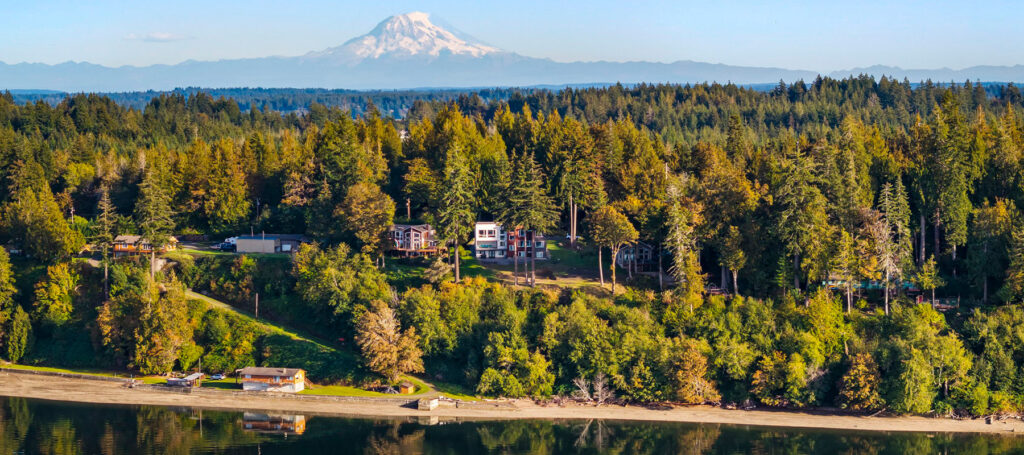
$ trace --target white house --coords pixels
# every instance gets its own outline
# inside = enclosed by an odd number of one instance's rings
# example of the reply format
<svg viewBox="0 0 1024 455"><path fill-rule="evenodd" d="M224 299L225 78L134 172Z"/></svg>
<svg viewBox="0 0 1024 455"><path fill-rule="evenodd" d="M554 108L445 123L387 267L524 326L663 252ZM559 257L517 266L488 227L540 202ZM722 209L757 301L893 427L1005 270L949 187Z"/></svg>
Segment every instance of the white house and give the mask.
<svg viewBox="0 0 1024 455"><path fill-rule="evenodd" d="M476 258L484 260L495 259L509 259L517 256L522 259L530 258L535 255L536 259L543 260L548 259L547 241L543 234L536 233L532 230L516 229L507 232L503 226L495 222L477 222L475 226L474 239L474 254Z"/></svg>
<svg viewBox="0 0 1024 455"><path fill-rule="evenodd" d="M477 222L475 226L474 254L476 258L485 259L503 259L507 257L508 246L506 233L500 224L493 222Z"/></svg>
<svg viewBox="0 0 1024 455"><path fill-rule="evenodd" d="M243 390L250 391L286 392L295 393L302 391L305 385L305 373L303 369L287 368L257 367L247 367L237 371L238 377L242 383Z"/></svg>

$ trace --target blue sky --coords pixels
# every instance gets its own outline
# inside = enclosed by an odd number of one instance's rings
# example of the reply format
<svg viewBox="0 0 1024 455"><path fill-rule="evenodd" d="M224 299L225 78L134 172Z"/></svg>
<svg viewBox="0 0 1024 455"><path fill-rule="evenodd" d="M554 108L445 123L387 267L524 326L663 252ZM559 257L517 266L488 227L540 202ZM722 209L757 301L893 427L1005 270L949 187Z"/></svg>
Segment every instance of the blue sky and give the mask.
<svg viewBox="0 0 1024 455"><path fill-rule="evenodd" d="M7 63L85 61L113 66L282 55L297 55L334 46L363 33L391 14L422 10L492 45L528 56L549 58L559 61L596 60L694 61L826 71L878 64L915 68L962 67L982 64L1009 65L1024 63L1024 29L1019 20L1024 6L1011 1L748 1L744 0L698 1L425 1L338 1L316 0L266 1L103 1L0 0L0 60Z"/></svg>

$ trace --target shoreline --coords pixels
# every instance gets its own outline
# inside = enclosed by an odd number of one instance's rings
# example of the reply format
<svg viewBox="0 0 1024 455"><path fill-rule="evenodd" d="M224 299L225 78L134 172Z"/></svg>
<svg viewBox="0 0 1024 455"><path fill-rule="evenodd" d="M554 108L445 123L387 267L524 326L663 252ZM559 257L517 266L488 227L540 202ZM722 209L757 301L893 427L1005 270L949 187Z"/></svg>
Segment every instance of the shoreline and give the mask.
<svg viewBox="0 0 1024 455"><path fill-rule="evenodd" d="M115 405L144 405L186 407L231 411L251 410L342 417L430 417L475 420L536 419L550 420L589 419L717 424L766 427L888 432L1024 434L1024 422L1018 419L994 420L988 425L984 419L959 420L910 416L906 417L873 417L786 410L729 410L708 406L680 406L667 409L655 409L639 406L610 405L599 407L591 405L542 406L528 400L514 401L515 407L488 408L485 404L466 407L440 407L431 411L422 411L405 406L397 399L338 398L320 400L282 396L262 396L211 390L200 393L183 393L141 388L130 389L116 382L1 372L0 377L0 396L19 397L55 401Z"/></svg>

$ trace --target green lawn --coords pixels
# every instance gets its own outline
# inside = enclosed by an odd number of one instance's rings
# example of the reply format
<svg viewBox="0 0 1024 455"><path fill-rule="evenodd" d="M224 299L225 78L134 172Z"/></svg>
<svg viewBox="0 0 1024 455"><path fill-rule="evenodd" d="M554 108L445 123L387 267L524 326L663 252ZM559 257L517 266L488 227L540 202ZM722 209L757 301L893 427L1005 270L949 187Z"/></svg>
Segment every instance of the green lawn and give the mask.
<svg viewBox="0 0 1024 455"><path fill-rule="evenodd" d="M316 386L305 389L298 393L306 395L341 396L366 397L400 397L404 395L382 393L349 386L331 385L325 386ZM415 385L415 389L412 395L418 395L430 391L430 387L420 379L409 376L405 376L402 381L409 381Z"/></svg>
<svg viewBox="0 0 1024 455"><path fill-rule="evenodd" d="M421 286L428 283L423 277L423 272L432 262L434 258L389 258L384 269L389 283L400 291ZM483 265L474 258L471 248L462 248L460 258L460 273L462 278L482 276L487 279L495 279L496 275L493 269Z"/></svg>
<svg viewBox="0 0 1024 455"><path fill-rule="evenodd" d="M118 373L93 369L72 369L40 366L26 365L5 363L0 365L0 367L12 369L59 373L76 374L104 377L118 377L125 378L131 376L128 374Z"/></svg>
<svg viewBox="0 0 1024 455"><path fill-rule="evenodd" d="M431 383L437 392L446 397L466 401L479 401L480 399L475 395L473 390L461 385L436 381Z"/></svg>
<svg viewBox="0 0 1024 455"><path fill-rule="evenodd" d="M494 270L481 264L473 255L471 248L461 250L460 261L460 274L464 277L474 277L481 276L488 279L494 279L496 276Z"/></svg>
<svg viewBox="0 0 1024 455"><path fill-rule="evenodd" d="M130 373L116 372L94 369L80 369L62 368L42 366L2 363L0 366L12 369L60 373L85 375L89 376L123 378L132 378L145 384L162 384L166 382L166 378L161 376L149 376L135 375Z"/></svg>
<svg viewBox="0 0 1024 455"><path fill-rule="evenodd" d="M337 396L370 397L392 397L395 395L381 393L348 386L331 385L329 386L316 386L311 388L307 388L299 392L299 394L308 395Z"/></svg>
<svg viewBox="0 0 1024 455"><path fill-rule="evenodd" d="M236 382L235 378L230 377L220 380L204 379L200 385L204 388L210 388L232 390L241 390L241 384Z"/></svg>

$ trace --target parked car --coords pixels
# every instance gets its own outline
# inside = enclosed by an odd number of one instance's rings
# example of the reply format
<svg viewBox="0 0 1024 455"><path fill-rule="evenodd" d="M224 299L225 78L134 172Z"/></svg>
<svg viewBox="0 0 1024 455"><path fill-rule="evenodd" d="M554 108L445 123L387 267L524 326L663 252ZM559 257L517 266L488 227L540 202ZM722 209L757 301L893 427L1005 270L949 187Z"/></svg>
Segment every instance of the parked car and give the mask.
<svg viewBox="0 0 1024 455"><path fill-rule="evenodd" d="M215 380L221 380L225 379L225 375L220 373L216 374L212 374L214 375L210 376L210 379Z"/></svg>

